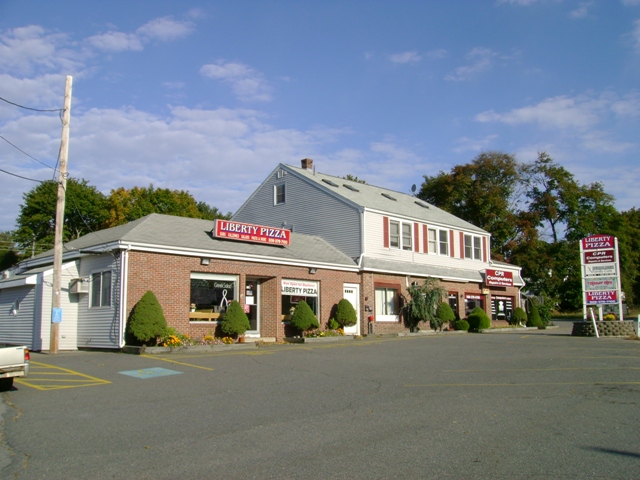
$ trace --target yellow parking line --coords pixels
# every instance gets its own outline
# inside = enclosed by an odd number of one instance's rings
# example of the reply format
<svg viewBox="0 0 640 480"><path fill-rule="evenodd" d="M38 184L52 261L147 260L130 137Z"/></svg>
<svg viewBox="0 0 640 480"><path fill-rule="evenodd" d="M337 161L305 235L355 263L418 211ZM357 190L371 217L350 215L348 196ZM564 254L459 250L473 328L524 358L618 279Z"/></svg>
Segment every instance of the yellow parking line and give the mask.
<svg viewBox="0 0 640 480"><path fill-rule="evenodd" d="M491 370L483 369L471 369L449 370L443 370L443 372L469 373L470 372L489 372L493 373L527 371L571 371L594 370L640 370L640 367L586 367L588 368L580 367L557 367L553 368L532 368L510 369L495 369Z"/></svg>
<svg viewBox="0 0 640 480"><path fill-rule="evenodd" d="M403 385L406 387L506 387L537 386L558 386L569 385L573 386L588 385L640 385L640 382L605 382L593 381L591 382L556 382L534 383L479 383L475 384L471 383L429 384L411 384Z"/></svg>
<svg viewBox="0 0 640 480"><path fill-rule="evenodd" d="M176 360L172 360L154 355L140 355L141 357L153 359L167 362L190 367L197 368L205 370L213 371L215 369L211 368L197 365L191 364L185 362L181 362Z"/></svg>
<svg viewBox="0 0 640 480"><path fill-rule="evenodd" d="M15 382L19 384L40 390L49 390L73 388L110 384L112 382L75 371L38 362L30 361L31 367L28 377L15 378ZM70 378L52 378L56 376L62 377L66 376Z"/></svg>

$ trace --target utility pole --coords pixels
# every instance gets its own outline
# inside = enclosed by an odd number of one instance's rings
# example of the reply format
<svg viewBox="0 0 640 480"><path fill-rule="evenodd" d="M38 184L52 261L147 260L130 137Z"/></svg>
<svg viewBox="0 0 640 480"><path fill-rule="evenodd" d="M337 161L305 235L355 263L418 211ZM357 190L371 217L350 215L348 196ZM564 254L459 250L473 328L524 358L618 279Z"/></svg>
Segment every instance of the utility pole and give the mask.
<svg viewBox="0 0 640 480"><path fill-rule="evenodd" d="M65 200L67 177L67 170L70 116L72 84L72 77L67 75L65 84L64 105L62 120L62 135L60 149L60 155L55 228L54 249L53 289L52 302L52 309L49 354L58 354L59 338L59 330L62 319L61 297L62 255Z"/></svg>

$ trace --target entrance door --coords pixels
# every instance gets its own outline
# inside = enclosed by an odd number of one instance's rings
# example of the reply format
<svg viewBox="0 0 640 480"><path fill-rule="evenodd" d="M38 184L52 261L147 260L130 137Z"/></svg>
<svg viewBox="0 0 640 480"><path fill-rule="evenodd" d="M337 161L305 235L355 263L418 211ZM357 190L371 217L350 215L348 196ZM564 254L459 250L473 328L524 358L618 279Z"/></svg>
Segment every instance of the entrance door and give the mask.
<svg viewBox="0 0 640 480"><path fill-rule="evenodd" d="M354 308L356 312L357 319L358 319L356 324L350 327L345 327L344 330L345 335L360 335L360 321L359 298L360 298L359 291L360 286L357 284L343 284L343 298L347 299L351 303Z"/></svg>
<svg viewBox="0 0 640 480"><path fill-rule="evenodd" d="M247 278L245 288L245 310L249 319L250 324L250 328L244 335L248 337L260 337L260 311L259 307L260 287L260 283L258 279L251 279Z"/></svg>

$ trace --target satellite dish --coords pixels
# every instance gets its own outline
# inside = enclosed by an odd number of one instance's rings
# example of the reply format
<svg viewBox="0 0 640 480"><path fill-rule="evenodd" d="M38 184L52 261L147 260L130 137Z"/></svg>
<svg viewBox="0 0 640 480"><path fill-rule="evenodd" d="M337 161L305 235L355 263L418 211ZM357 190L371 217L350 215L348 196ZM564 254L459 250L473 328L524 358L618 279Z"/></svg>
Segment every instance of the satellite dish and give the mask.
<svg viewBox="0 0 640 480"><path fill-rule="evenodd" d="M416 184L413 184L411 187L411 190L414 194L416 191Z"/></svg>

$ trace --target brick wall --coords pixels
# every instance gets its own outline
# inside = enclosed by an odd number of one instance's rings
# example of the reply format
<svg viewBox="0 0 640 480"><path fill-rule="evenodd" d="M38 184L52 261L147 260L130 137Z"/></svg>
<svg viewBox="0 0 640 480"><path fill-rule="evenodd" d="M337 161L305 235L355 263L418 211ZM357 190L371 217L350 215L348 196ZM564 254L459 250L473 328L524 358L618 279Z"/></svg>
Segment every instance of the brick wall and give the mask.
<svg viewBox="0 0 640 480"><path fill-rule="evenodd" d="M209 265L200 265L200 258L147 252L131 251L129 255L129 261L127 293L127 315L148 289L154 292L162 307L169 326L174 327L178 332L197 338L212 333L222 337L215 322L189 322L190 294L190 276L192 272L234 275L239 275L238 301L243 304L246 276L262 278L260 302L260 337L275 337L280 341L285 335L285 326L280 318L282 305L280 292L281 278L287 278L319 282L320 292L320 312L318 320L323 328L327 324L332 307L343 297L343 283L360 283L360 274L356 272L345 272L318 268L315 274L310 274L308 267L295 267L251 262L211 259ZM360 309L364 316L364 308ZM366 320L362 324L366 327Z"/></svg>

